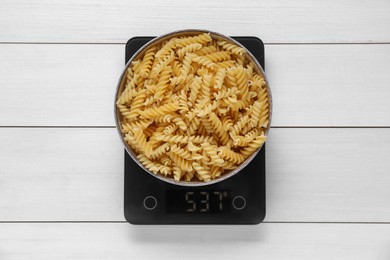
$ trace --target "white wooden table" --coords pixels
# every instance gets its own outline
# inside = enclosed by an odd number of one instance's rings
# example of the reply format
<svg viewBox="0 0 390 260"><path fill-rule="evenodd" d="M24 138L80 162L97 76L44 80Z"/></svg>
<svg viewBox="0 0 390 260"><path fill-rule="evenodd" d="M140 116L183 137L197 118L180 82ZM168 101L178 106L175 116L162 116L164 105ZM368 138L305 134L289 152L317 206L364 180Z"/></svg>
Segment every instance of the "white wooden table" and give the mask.
<svg viewBox="0 0 390 260"><path fill-rule="evenodd" d="M390 259L390 2L386 0L363 1L339 0L314 1L306 0L293 1L271 0L264 1L166 0L139 1L47 0L0 0L0 259L270 259ZM267 216L264 223L257 226L133 226L126 223L123 216L123 150L114 127L113 112L113 96L117 80L124 65L124 43L133 36L156 35L183 28L204 28L235 36L253 35L262 38L266 45L266 68L274 98L274 118L267 149Z"/></svg>

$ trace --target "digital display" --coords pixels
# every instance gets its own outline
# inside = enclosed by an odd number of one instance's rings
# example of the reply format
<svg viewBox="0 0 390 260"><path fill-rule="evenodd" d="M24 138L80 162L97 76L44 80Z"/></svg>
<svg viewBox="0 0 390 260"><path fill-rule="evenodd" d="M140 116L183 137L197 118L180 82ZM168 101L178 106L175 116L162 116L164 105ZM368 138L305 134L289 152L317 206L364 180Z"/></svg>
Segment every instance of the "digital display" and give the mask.
<svg viewBox="0 0 390 260"><path fill-rule="evenodd" d="M168 190L166 193L166 212L169 213L207 214L210 213L212 214L217 213L226 213L230 212L231 199L230 198L230 192L225 190L214 191L208 190L191 191L187 190Z"/></svg>

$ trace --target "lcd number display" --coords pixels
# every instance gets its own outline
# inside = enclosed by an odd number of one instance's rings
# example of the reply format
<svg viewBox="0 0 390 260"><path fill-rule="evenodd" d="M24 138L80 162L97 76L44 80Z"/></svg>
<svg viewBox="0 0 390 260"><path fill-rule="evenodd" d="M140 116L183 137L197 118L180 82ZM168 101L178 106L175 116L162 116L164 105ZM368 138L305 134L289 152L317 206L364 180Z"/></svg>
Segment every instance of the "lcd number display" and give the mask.
<svg viewBox="0 0 390 260"><path fill-rule="evenodd" d="M211 190L200 191L188 190L168 190L166 193L166 212L169 213L201 214L227 213L230 212L231 199L230 198L230 192L226 190L213 191Z"/></svg>

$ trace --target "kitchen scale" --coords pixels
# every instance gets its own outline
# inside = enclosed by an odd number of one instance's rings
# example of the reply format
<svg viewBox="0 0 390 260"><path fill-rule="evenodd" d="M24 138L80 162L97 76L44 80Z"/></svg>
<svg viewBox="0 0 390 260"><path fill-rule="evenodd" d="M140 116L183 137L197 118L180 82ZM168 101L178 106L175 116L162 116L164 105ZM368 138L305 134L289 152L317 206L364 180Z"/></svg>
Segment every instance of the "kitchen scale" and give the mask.
<svg viewBox="0 0 390 260"><path fill-rule="evenodd" d="M125 152L125 176L124 199L124 214L127 221L132 224L257 224L263 221L266 212L265 205L265 144L262 149L250 163L240 172L225 180L217 183L200 187L187 187L175 185L161 181L146 172ZM264 43L256 37L232 37L247 48L264 68ZM133 37L126 43L126 63L138 49L154 38L152 37Z"/></svg>

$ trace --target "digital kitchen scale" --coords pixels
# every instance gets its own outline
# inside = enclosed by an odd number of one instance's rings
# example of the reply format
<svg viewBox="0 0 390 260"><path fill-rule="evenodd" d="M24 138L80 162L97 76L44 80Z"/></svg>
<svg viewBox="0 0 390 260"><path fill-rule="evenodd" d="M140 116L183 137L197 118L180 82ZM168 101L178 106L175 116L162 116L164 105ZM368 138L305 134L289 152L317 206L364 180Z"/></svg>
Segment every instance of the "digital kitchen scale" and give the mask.
<svg viewBox="0 0 390 260"><path fill-rule="evenodd" d="M132 224L257 224L263 221L266 212L265 205L266 201L265 180L265 144L262 149L250 163L240 172L225 180L217 183L200 187L184 187L164 182L150 175L134 162L125 150L125 176L124 199L124 214L127 221ZM264 69L264 46L262 41L255 37L233 37L250 51L262 66ZM152 37L136 37L130 39L126 45L126 63L138 49L154 38Z"/></svg>

